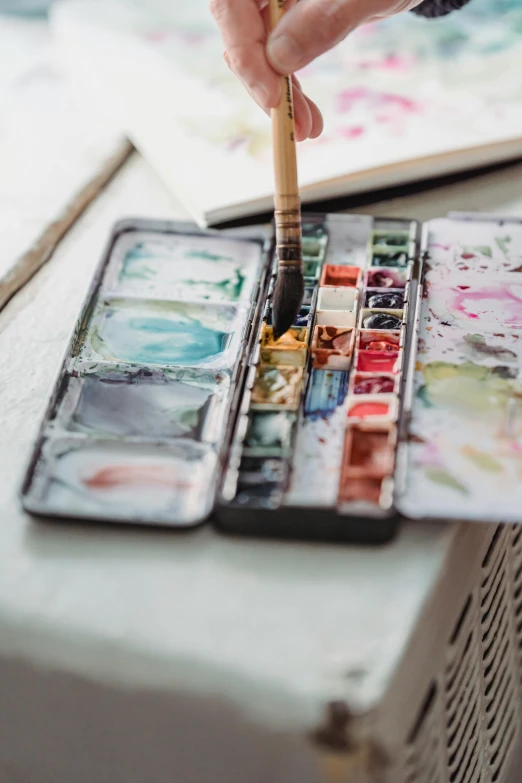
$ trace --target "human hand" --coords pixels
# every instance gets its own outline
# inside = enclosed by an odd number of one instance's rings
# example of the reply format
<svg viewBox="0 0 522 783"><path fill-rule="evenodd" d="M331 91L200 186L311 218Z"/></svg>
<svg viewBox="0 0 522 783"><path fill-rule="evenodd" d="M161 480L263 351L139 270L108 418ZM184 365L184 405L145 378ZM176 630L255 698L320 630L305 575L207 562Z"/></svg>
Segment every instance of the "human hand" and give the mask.
<svg viewBox="0 0 522 783"><path fill-rule="evenodd" d="M351 32L363 24L378 21L419 5L422 0L300 0L286 0L287 12L271 35L269 29L268 0L210 0L212 13L219 27L225 47L225 58L230 68L242 82L252 97L266 112L278 105L281 95L280 76L295 72L338 44ZM304 94L298 81L294 76L294 106L297 141L318 137L324 128L320 110L314 102Z"/></svg>

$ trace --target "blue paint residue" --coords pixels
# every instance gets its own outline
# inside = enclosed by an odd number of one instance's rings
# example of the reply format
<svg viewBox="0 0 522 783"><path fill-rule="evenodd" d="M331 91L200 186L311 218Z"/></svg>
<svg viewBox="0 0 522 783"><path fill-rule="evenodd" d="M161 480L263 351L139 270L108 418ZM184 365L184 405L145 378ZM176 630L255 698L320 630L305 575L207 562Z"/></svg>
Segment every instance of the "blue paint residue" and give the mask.
<svg viewBox="0 0 522 783"><path fill-rule="evenodd" d="M321 418L329 418L345 400L348 390L349 373L345 371L312 370L305 401L305 418L315 420Z"/></svg>
<svg viewBox="0 0 522 783"><path fill-rule="evenodd" d="M184 366L195 365L210 361L215 358L225 350L230 338L229 334L206 327L196 320L185 322L158 316L122 318L120 314L116 317L107 317L101 338L102 353L108 352L119 360L143 364L159 364Z"/></svg>

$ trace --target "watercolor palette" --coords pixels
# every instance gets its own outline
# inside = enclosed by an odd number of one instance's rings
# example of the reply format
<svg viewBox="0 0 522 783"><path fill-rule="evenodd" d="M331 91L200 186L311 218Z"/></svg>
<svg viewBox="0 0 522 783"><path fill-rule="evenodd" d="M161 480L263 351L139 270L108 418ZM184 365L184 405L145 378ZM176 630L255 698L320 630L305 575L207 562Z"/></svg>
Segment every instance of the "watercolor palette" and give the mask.
<svg viewBox="0 0 522 783"><path fill-rule="evenodd" d="M130 220L116 226L75 330L34 451L22 492L25 509L38 515L190 528L212 517L218 529L236 534L318 540L380 542L390 539L403 517L518 521L522 497L522 220L459 215L420 226L416 222L345 215L306 215L302 226L306 295L295 325L276 342L273 335L272 304L276 267L272 230L249 228L223 232L201 232L188 225Z"/></svg>
<svg viewBox="0 0 522 783"><path fill-rule="evenodd" d="M267 286L271 241L262 229L226 233L201 232L189 225L126 220L116 226L71 340L41 432L24 493L24 506L33 513L97 520L190 527L205 520L214 507L227 441L229 424L246 371L244 360L258 306L260 289Z"/></svg>

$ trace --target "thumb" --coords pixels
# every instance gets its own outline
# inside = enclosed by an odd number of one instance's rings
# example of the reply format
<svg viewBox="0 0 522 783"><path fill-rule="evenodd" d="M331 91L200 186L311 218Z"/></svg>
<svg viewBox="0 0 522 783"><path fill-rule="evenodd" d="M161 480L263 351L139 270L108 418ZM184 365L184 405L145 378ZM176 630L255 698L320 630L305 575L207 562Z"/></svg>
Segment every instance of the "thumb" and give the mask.
<svg viewBox="0 0 522 783"><path fill-rule="evenodd" d="M267 46L267 56L273 68L281 74L290 74L303 67L344 39L348 34L366 20L378 15L383 6L398 4L392 0L355 0L301 0L283 17L270 37Z"/></svg>

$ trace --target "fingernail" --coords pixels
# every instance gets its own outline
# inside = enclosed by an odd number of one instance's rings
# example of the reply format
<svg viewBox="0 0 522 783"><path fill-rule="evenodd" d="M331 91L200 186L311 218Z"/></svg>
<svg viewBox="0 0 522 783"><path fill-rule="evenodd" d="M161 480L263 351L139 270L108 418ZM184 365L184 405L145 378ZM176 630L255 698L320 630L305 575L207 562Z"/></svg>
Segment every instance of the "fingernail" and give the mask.
<svg viewBox="0 0 522 783"><path fill-rule="evenodd" d="M261 83L255 83L250 89L252 96L257 103L263 108L269 108L269 93L266 87Z"/></svg>
<svg viewBox="0 0 522 783"><path fill-rule="evenodd" d="M292 72L298 68L302 58L302 51L293 38L285 34L282 34L269 39L267 47L267 51L269 59L275 68L282 73L287 74Z"/></svg>

